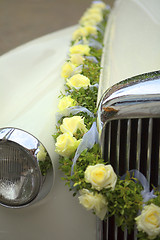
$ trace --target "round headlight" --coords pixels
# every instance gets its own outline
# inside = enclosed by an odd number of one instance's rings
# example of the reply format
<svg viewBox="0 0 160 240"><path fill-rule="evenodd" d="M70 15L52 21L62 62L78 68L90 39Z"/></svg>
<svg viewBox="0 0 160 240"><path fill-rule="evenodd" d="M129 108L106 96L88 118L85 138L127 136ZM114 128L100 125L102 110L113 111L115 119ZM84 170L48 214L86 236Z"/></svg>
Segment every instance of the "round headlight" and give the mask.
<svg viewBox="0 0 160 240"><path fill-rule="evenodd" d="M19 129L7 128L5 129L0 129L0 204L9 207L20 207L25 206L43 197L47 194L50 189L53 182L53 170L51 161L47 152L43 145L34 137L28 133Z"/></svg>

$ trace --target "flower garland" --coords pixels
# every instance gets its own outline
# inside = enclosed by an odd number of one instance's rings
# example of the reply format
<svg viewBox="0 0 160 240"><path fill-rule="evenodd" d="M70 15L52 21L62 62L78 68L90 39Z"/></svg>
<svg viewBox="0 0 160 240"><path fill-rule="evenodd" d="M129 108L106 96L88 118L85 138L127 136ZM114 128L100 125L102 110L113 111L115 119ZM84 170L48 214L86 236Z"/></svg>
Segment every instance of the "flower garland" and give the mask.
<svg viewBox="0 0 160 240"><path fill-rule="evenodd" d="M116 175L111 165L107 163L102 159L98 142L98 135L95 122L96 116L96 107L99 77L100 77L102 51L105 28L110 10L103 1L94 1L81 18L79 26L73 34L68 57L62 68L61 76L65 81L65 92L60 94L60 100L58 106L58 120L56 128L56 133L53 135L55 140L55 150L60 156L59 158L60 168L65 174L64 179L75 197L78 192L79 196L79 201L87 210L91 210L102 220L114 215L116 220L116 224L123 230L127 228L129 233L134 229L134 225L137 224L138 234L138 239L160 239L160 194L158 191L150 192L147 183L142 174L136 171L127 172L123 178Z"/></svg>

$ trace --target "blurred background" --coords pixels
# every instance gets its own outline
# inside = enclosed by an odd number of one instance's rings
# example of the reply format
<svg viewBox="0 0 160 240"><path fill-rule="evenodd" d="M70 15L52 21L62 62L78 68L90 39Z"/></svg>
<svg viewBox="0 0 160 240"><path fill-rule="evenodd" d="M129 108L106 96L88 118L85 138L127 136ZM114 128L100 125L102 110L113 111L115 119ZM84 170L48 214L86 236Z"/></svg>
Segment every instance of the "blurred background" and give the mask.
<svg viewBox="0 0 160 240"><path fill-rule="evenodd" d="M34 39L61 29L77 24L80 18L86 9L86 8L90 7L92 0L0 0L0 56L7 52L16 47ZM112 7L115 0L104 0L104 2L108 4Z"/></svg>

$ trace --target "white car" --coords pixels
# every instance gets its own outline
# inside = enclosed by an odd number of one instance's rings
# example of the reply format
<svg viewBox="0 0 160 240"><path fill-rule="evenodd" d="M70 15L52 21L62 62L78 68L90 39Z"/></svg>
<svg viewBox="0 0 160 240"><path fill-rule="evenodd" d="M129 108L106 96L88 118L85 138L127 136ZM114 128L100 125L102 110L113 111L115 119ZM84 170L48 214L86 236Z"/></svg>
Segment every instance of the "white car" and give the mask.
<svg viewBox="0 0 160 240"><path fill-rule="evenodd" d="M0 57L0 73L1 85L0 107L1 111L0 124L0 156L1 160L0 181L0 239L6 240L29 239L39 240L46 239L86 240L131 239L126 236L118 236L115 229L115 236L108 235L107 225L98 220L92 213L85 210L79 203L77 197L73 198L72 194L61 179L63 175L59 170L58 156L55 152L54 141L52 135L55 130L56 116L59 94L63 87L63 80L60 76L61 68L66 58L68 51L72 33L78 26L73 26L32 41L9 52ZM150 0L117 0L111 12L106 30L105 39L105 49L102 61L103 70L102 70L99 90L98 103L103 93L109 88L123 80L142 74L159 70L160 62L159 46L160 32L160 2L157 0L148 1ZM37 156L40 150L50 158L53 165L45 177L41 174L38 162L33 164L33 157ZM156 105L159 109L158 105L160 89L159 73L158 71L157 83L157 87L153 86L151 90L152 95L156 94L157 100ZM103 138L103 126L100 119L102 111L101 107L104 103L101 101L98 120L100 129ZM117 114L115 118L118 119L118 111L120 110L110 103L106 107L114 108L113 112ZM17 172L23 172L20 177L14 176L15 167ZM30 190L18 191L22 185ZM122 118L127 118L127 113L122 111ZM9 162L7 166L3 160L4 158ZM102 145L105 146L106 142L102 138ZM19 164L23 158L25 164ZM147 85L146 94L150 93ZM135 92L137 94L139 90L139 85ZM30 155L25 149L30 149ZM21 145L20 149L17 148L17 144ZM7 179L14 179L13 183ZM121 94L121 92L115 92L115 94ZM160 111L155 113L159 116ZM130 94L129 89L126 95ZM142 111L138 110L138 114Z"/></svg>

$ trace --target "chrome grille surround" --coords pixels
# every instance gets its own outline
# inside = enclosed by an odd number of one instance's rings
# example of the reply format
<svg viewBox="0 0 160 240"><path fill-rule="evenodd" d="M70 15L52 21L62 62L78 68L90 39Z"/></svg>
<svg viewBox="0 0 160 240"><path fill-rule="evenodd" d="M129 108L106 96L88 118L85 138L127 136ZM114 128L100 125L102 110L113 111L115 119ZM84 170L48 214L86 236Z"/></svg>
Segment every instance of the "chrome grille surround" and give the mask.
<svg viewBox="0 0 160 240"><path fill-rule="evenodd" d="M97 123L98 128L102 154L106 162L110 162L118 175L122 176L127 171L125 170L137 169L144 174L150 184L160 187L160 71L135 76L135 77L122 81L106 91L102 97L98 108ZM98 221L98 226L97 228L101 230L97 236L97 240L123 240L136 240L136 230L130 235L127 234L127 230L123 233L115 224L114 217L104 222Z"/></svg>

